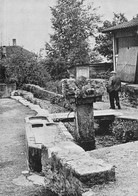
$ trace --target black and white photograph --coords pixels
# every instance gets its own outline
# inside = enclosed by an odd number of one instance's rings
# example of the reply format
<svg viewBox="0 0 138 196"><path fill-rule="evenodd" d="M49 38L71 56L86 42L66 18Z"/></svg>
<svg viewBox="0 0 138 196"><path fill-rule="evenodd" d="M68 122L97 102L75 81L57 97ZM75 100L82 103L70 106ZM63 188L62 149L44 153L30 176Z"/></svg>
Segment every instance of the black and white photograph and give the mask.
<svg viewBox="0 0 138 196"><path fill-rule="evenodd" d="M0 0L0 196L138 196L138 0Z"/></svg>

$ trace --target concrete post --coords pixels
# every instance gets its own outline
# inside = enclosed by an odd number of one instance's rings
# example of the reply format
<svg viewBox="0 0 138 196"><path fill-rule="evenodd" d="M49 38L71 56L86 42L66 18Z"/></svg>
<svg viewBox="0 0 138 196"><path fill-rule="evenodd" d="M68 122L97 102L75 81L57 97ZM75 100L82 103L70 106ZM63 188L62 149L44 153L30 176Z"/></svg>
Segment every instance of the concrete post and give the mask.
<svg viewBox="0 0 138 196"><path fill-rule="evenodd" d="M115 47L115 43L116 45L115 40L115 35L113 33L113 39L112 37L113 41L113 70L116 71L116 57L115 54L116 56Z"/></svg>

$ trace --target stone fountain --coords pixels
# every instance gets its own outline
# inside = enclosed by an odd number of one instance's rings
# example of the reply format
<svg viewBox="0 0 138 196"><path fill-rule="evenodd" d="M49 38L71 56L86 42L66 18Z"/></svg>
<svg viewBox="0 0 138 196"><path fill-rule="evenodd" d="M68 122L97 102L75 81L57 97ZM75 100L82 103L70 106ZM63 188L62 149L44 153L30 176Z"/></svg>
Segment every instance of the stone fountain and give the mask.
<svg viewBox="0 0 138 196"><path fill-rule="evenodd" d="M80 87L80 85L77 85L76 80L72 78L71 79L67 79L63 80L62 87L62 92L68 102L69 102L75 113L75 134L74 132L76 142L83 148L86 150L90 150L95 149L95 137L94 122L93 107L93 103L100 99L101 99L102 95L101 94L96 92L95 87L92 85L90 80L88 80L88 83Z"/></svg>

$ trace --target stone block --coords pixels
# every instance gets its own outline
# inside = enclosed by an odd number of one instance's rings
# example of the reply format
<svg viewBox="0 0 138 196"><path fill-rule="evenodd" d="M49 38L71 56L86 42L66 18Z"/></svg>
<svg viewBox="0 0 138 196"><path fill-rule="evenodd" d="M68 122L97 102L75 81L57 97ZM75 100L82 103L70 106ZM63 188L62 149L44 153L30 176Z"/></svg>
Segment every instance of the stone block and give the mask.
<svg viewBox="0 0 138 196"><path fill-rule="evenodd" d="M45 116L40 116L30 117L26 118L26 130L28 150L28 162L30 169L34 171L43 172L45 176L45 187L56 193L56 194L63 195L67 193L70 195L76 194L81 195L83 194L84 187L90 187L95 184L102 183L115 180L115 168L109 164L105 163L104 161L93 158L79 146L73 142L71 135L67 131L67 130L61 122L52 124L53 128L46 128L47 121L50 120ZM32 125L42 123L44 128L40 127L35 127L32 130Z"/></svg>
<svg viewBox="0 0 138 196"><path fill-rule="evenodd" d="M26 126L26 136L28 152L28 161L30 169L34 171L38 170L36 166L38 163L39 167L39 171L41 170L40 167L42 167L41 164L41 146L44 145L50 148L56 145L62 141L68 141L64 146L64 148L69 148L70 151L76 151L75 147L74 145L70 145L68 140L72 139L71 136L66 134L65 129L63 132L63 128L65 128L62 124L61 128L57 123L54 123L49 117L43 116L37 116L39 115L32 117L27 117L25 118ZM58 147L62 148L63 146L61 145ZM78 145L77 149L81 149Z"/></svg>
<svg viewBox="0 0 138 196"><path fill-rule="evenodd" d="M27 159L29 170L34 171L41 172L42 165L41 164L41 144L37 144L35 141L35 137L33 133L31 128L31 124L27 123L26 124L25 126L26 130L26 137L27 153Z"/></svg>
<svg viewBox="0 0 138 196"><path fill-rule="evenodd" d="M49 116L49 114L48 110L42 109L41 108L37 110L38 115L41 116Z"/></svg>
<svg viewBox="0 0 138 196"><path fill-rule="evenodd" d="M88 153L83 150L77 149L75 151L75 145L74 143L70 149L72 149L70 151L67 147L69 143L64 142L64 143L50 149L43 146L42 153L42 164L43 172L45 175L45 185L47 188L51 187L51 190L55 192L60 195L66 195L64 194L73 195L83 195L83 192L86 187L90 187L94 185L95 184L102 183L115 180L115 168L109 164L108 164L101 160L90 157ZM50 154L49 155L49 150L50 150Z"/></svg>
<svg viewBox="0 0 138 196"><path fill-rule="evenodd" d="M67 139L74 141L74 138L73 137L69 132L62 122L60 122L58 123L59 129L61 129L64 134L65 135Z"/></svg>
<svg viewBox="0 0 138 196"><path fill-rule="evenodd" d="M95 193L91 190L85 192L81 195L84 196L95 196Z"/></svg>

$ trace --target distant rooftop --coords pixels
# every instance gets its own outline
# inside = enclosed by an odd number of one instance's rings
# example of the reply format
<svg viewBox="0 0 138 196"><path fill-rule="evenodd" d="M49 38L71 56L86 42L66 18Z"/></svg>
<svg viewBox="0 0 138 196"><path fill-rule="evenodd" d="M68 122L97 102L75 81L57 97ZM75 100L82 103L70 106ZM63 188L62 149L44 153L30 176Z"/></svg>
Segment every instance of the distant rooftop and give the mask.
<svg viewBox="0 0 138 196"><path fill-rule="evenodd" d="M102 31L103 33L110 32L118 30L125 29L129 28L138 27L138 18L137 18L130 20L130 21L119 24L119 25L108 28Z"/></svg>
<svg viewBox="0 0 138 196"><path fill-rule="evenodd" d="M14 54L19 53L17 52L22 52L23 54L29 56L27 55L31 56L35 56L35 54L21 47L16 45L17 46L6 46L6 56L9 57ZM0 48L2 52L2 47L0 47Z"/></svg>

